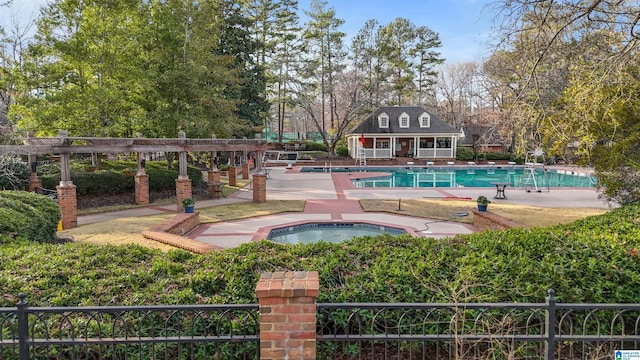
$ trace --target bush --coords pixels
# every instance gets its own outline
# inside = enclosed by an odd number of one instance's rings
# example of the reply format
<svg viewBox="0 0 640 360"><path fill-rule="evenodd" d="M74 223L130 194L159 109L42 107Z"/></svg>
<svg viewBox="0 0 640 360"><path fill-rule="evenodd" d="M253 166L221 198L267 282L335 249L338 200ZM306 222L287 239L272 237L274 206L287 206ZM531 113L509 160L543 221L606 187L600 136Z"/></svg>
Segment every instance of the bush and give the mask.
<svg viewBox="0 0 640 360"><path fill-rule="evenodd" d="M87 173L84 169L86 164L73 162L71 168L71 179L74 184L78 195L120 194L133 192L135 188L135 174L137 170L137 163L130 161L102 161L102 170ZM180 171L167 169L165 162L154 162L148 161L145 170L149 177L149 191L175 190L175 181L178 177ZM38 171L44 188L54 188L60 182L60 173L59 164L48 164L40 167ZM194 186L203 183L203 178L201 171L197 167L187 166L187 173Z"/></svg>
<svg viewBox="0 0 640 360"><path fill-rule="evenodd" d="M13 297L20 292L27 293L33 306L55 305L59 306L107 304L255 303L255 284L262 271L302 270L319 272L321 288L318 302L544 302L547 289L554 288L560 302L636 303L640 295L640 262L637 257L640 246L640 204L617 209L605 215L589 217L571 224L539 229L513 229L499 232L489 231L446 239L381 236L360 238L337 244L323 242L305 245L285 245L268 242L254 242L231 249L199 256L180 250L166 253L137 246L100 246L72 243L59 245L11 242L0 246L0 306L14 306Z"/></svg>
<svg viewBox="0 0 640 360"><path fill-rule="evenodd" d="M0 156L0 189L13 190L26 190L29 180L30 172L30 168L28 164L13 156Z"/></svg>
<svg viewBox="0 0 640 360"><path fill-rule="evenodd" d="M326 152L327 151L327 147L322 143L307 141L306 144L305 151L322 151Z"/></svg>
<svg viewBox="0 0 640 360"><path fill-rule="evenodd" d="M471 161L475 159L475 155L472 149L464 147L458 147L456 150L456 160L465 161Z"/></svg>
<svg viewBox="0 0 640 360"><path fill-rule="evenodd" d="M58 224L61 217L59 208L57 203L46 196L22 191L0 191L0 235L10 238L20 237L32 240L38 242L53 242L57 240L56 233Z"/></svg>
<svg viewBox="0 0 640 360"><path fill-rule="evenodd" d="M336 146L335 150L335 154L339 156L348 156L348 148L344 146Z"/></svg>
<svg viewBox="0 0 640 360"><path fill-rule="evenodd" d="M480 157L490 161L493 160L503 160L510 161L512 157L512 154L506 153L499 153L489 152L487 153L483 153L479 154L479 158Z"/></svg>

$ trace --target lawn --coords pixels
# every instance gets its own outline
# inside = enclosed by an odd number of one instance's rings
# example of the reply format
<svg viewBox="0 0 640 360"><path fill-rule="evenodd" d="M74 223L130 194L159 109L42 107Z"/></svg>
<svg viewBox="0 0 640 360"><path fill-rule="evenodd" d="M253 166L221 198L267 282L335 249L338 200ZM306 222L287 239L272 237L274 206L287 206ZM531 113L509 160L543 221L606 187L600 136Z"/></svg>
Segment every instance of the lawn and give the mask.
<svg viewBox="0 0 640 360"><path fill-rule="evenodd" d="M492 203L488 210L529 227L544 227L569 223L582 218L605 213L607 209L593 208L547 208L516 204L500 204ZM437 219L451 219L454 213L464 211L470 211L476 207L476 201L454 200L414 199L403 199L400 204L397 200L360 200L361 205L365 211L378 212L389 212L421 217ZM458 219L459 222L472 223L474 219L470 216Z"/></svg>
<svg viewBox="0 0 640 360"><path fill-rule="evenodd" d="M72 238L77 242L96 244L109 244L116 245L134 243L147 247L160 249L166 251L174 248L173 247L144 238L140 232L174 215L172 214L157 215L133 218L122 218L106 222L90 224L59 232L59 237ZM436 219L451 219L454 213L464 211L470 212L476 205L474 201L419 199L411 200L360 200L361 205L365 211L397 213L412 216ZM533 206L504 204L491 204L491 211L530 227L542 227L567 223L593 215L605 213L605 209L571 208L542 208ZM259 204L248 202L216 206L208 208L199 209L201 222L217 222L287 212L301 212L304 208L304 201L268 201ZM460 218L456 221L467 223L473 223L472 216Z"/></svg>

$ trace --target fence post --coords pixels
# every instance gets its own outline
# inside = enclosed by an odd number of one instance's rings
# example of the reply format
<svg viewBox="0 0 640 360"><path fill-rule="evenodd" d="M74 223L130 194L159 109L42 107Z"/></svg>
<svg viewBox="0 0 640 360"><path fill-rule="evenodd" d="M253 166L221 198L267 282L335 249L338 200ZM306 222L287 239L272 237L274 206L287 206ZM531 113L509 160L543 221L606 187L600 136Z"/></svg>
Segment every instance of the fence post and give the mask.
<svg viewBox="0 0 640 360"><path fill-rule="evenodd" d="M26 311L28 304L26 300L26 296L23 292L18 295L20 301L16 304L17 308L18 335L19 355L19 360L29 360L29 347L28 342L29 334L28 315Z"/></svg>
<svg viewBox="0 0 640 360"><path fill-rule="evenodd" d="M257 297L259 301L260 323L260 360L266 360L286 359L291 360L311 360L316 359L316 299L319 293L319 278L317 272L303 272L284 272L262 273L255 291Z"/></svg>
<svg viewBox="0 0 640 360"><path fill-rule="evenodd" d="M554 360L555 347L556 325L556 303L555 292L552 288L548 290L548 295L546 298L547 310L545 322L545 332L547 337L547 341L545 343L545 358L548 360Z"/></svg>

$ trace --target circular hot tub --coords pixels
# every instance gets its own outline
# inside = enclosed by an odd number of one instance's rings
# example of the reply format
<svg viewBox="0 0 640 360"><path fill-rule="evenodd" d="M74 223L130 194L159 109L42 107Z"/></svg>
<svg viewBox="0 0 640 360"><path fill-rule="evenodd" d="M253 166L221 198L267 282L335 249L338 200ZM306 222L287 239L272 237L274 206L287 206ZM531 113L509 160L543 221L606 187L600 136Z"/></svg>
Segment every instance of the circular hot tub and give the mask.
<svg viewBox="0 0 640 360"><path fill-rule="evenodd" d="M404 229L393 227L368 223L350 222L314 222L272 229L269 233L267 239L275 242L288 244L313 243L321 241L330 242L340 242L354 238L352 237L375 236L385 234L396 236L407 233Z"/></svg>

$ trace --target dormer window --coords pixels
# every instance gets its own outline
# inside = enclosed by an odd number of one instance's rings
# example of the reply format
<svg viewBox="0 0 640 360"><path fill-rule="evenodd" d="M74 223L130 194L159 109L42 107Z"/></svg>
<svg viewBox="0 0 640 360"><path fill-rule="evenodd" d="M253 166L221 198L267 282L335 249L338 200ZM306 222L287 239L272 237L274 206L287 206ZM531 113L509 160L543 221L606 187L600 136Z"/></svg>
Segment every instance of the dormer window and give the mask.
<svg viewBox="0 0 640 360"><path fill-rule="evenodd" d="M428 113L424 112L419 118L420 127L423 128L429 128L430 126L430 116Z"/></svg>
<svg viewBox="0 0 640 360"><path fill-rule="evenodd" d="M389 116L385 113L383 113L378 116L379 126L381 128L389 128Z"/></svg>
<svg viewBox="0 0 640 360"><path fill-rule="evenodd" d="M409 116L407 113L403 112L399 117L398 119L400 128L408 128L409 126Z"/></svg>

